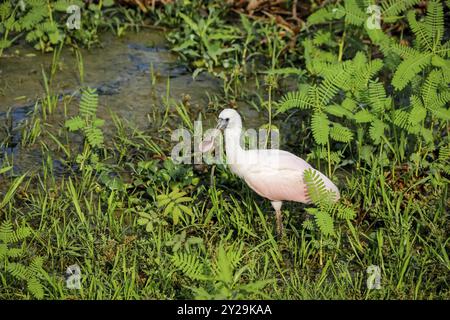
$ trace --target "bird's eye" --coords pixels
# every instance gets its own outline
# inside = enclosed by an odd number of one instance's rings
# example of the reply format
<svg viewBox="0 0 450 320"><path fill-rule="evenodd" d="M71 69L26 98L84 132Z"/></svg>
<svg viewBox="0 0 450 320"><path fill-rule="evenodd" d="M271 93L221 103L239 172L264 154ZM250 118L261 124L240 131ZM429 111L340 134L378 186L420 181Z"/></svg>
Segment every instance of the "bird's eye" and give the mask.
<svg viewBox="0 0 450 320"><path fill-rule="evenodd" d="M228 118L224 119L228 122L230 119L231 118Z"/></svg>

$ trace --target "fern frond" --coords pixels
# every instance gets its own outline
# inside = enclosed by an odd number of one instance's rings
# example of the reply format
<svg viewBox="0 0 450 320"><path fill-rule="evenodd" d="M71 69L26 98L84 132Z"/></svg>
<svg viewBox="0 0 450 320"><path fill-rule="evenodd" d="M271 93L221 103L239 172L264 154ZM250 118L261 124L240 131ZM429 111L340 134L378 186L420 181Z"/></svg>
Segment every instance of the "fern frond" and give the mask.
<svg viewBox="0 0 450 320"><path fill-rule="evenodd" d="M7 220L4 220L0 226L0 241L3 241L1 242L6 243L15 242L15 234L13 228L13 226L11 222Z"/></svg>
<svg viewBox="0 0 450 320"><path fill-rule="evenodd" d="M9 256L8 247L5 243L0 243L0 261L1 261L5 258Z"/></svg>
<svg viewBox="0 0 450 320"><path fill-rule="evenodd" d="M366 88L369 82L383 67L383 61L380 59L375 59L365 64L360 68L358 68L358 69L354 75L354 79L355 87L357 90L361 90L364 88Z"/></svg>
<svg viewBox="0 0 450 320"><path fill-rule="evenodd" d="M420 0L385 0L381 2L382 12L382 16L385 17L398 16L405 11L411 8L420 2Z"/></svg>
<svg viewBox="0 0 450 320"><path fill-rule="evenodd" d="M327 22L333 19L333 14L329 8L325 7L318 10L317 10L307 17L307 25L310 26Z"/></svg>
<svg viewBox="0 0 450 320"><path fill-rule="evenodd" d="M65 122L65 127L67 127L69 131L76 131L81 129L86 126L86 121L79 116L76 116L70 119Z"/></svg>
<svg viewBox="0 0 450 320"><path fill-rule="evenodd" d="M314 208L309 208L308 207L307 212L313 214L315 218L316 223L319 228L319 229L325 236L334 235L335 235L334 225L334 221L333 219L328 212L320 210L318 210Z"/></svg>
<svg viewBox="0 0 450 320"><path fill-rule="evenodd" d="M386 47L385 53L393 53L403 58L404 59L406 59L417 56L421 54L421 52L411 47L404 45L396 43L392 43L387 49Z"/></svg>
<svg viewBox="0 0 450 320"><path fill-rule="evenodd" d="M378 82L370 82L369 85L369 101L375 113L380 114L384 112L386 107L386 94L385 89L382 83Z"/></svg>
<svg viewBox="0 0 450 320"><path fill-rule="evenodd" d="M446 107L450 101L450 90L446 90L448 91L445 91L436 95L434 99L430 100L428 104L427 103L427 108L431 110L444 109L445 109L445 105Z"/></svg>
<svg viewBox="0 0 450 320"><path fill-rule="evenodd" d="M441 147L439 150L439 154L438 161L444 163L450 161L450 146L444 146L446 147Z"/></svg>
<svg viewBox="0 0 450 320"><path fill-rule="evenodd" d="M24 249L22 248L9 248L7 254L8 257L13 258L17 258L23 256L24 253Z"/></svg>
<svg viewBox="0 0 450 320"><path fill-rule="evenodd" d="M325 112L332 115L339 117L341 117L345 116L349 118L352 118L353 114L347 109L340 105L334 104L333 105L329 105L325 108Z"/></svg>
<svg viewBox="0 0 450 320"><path fill-rule="evenodd" d="M311 122L311 126L315 142L322 145L326 144L328 142L329 130L330 130L329 125L330 123L326 115L322 113L317 112L313 114Z"/></svg>
<svg viewBox="0 0 450 320"><path fill-rule="evenodd" d="M427 112L422 103L418 97L413 95L410 99L411 99L411 104L412 106L409 117L409 121L412 125L416 125L423 121L425 119Z"/></svg>
<svg viewBox="0 0 450 320"><path fill-rule="evenodd" d="M348 207L342 204L342 203L338 203L334 205L337 211L337 215L339 219L352 220L356 217L356 212L350 207Z"/></svg>
<svg viewBox="0 0 450 320"><path fill-rule="evenodd" d="M22 264L18 263L11 262L7 264L6 269L11 275L18 279L23 280L27 280L32 277L33 277L33 275L29 270L27 267Z"/></svg>
<svg viewBox="0 0 450 320"><path fill-rule="evenodd" d="M355 119L356 123L365 123L370 122L374 119L374 115L369 111L365 109L357 112L353 117Z"/></svg>
<svg viewBox="0 0 450 320"><path fill-rule="evenodd" d="M183 272L188 277L193 280L206 280L207 278L204 273L203 264L198 257L188 253L177 252L173 255L171 259L175 266Z"/></svg>
<svg viewBox="0 0 450 320"><path fill-rule="evenodd" d="M409 25L411 29L414 33L419 44L422 48L429 52L433 52L433 45L431 41L425 24L416 20L415 11L412 10L407 13L407 18Z"/></svg>
<svg viewBox="0 0 450 320"><path fill-rule="evenodd" d="M356 109L357 105L356 101L354 99L347 97L346 97L342 103L342 107L349 111L353 112Z"/></svg>
<svg viewBox="0 0 450 320"><path fill-rule="evenodd" d="M98 106L98 94L97 94L95 89L88 88L83 91L80 103L80 115L84 117L95 116Z"/></svg>
<svg viewBox="0 0 450 320"><path fill-rule="evenodd" d="M43 258L39 256L35 257L34 257L29 266L30 270L36 275L41 274L43 270L42 265L43 267Z"/></svg>
<svg viewBox="0 0 450 320"><path fill-rule="evenodd" d="M43 299L44 297L44 289L42 285L38 279L34 277L30 277L32 278L27 279L27 288L30 293L36 298L39 299Z"/></svg>
<svg viewBox="0 0 450 320"><path fill-rule="evenodd" d="M367 16L363 10L361 10L355 0L345 0L344 4L345 12L345 22L356 26L362 26L365 22L367 18Z"/></svg>
<svg viewBox="0 0 450 320"><path fill-rule="evenodd" d="M3 21L12 14L12 7L9 1L7 2L3 2L5 3L0 4L0 21Z"/></svg>
<svg viewBox="0 0 450 320"><path fill-rule="evenodd" d="M323 180L319 172L314 169L310 168L305 170L303 176L303 180L306 185L307 189L307 193L309 198L313 204L317 205L323 210L329 208L336 198L336 195L331 191L327 189Z"/></svg>
<svg viewBox="0 0 450 320"><path fill-rule="evenodd" d="M347 72L344 67L339 66L339 70L332 70L325 78L322 82L317 88L317 92L319 100L322 105L327 105L333 98L338 92L340 88L344 89L347 88L348 83L350 78Z"/></svg>
<svg viewBox="0 0 450 320"><path fill-rule="evenodd" d="M410 126L410 114L407 112L403 110L395 110L394 113L393 119L393 123L397 126L406 130L408 130Z"/></svg>
<svg viewBox="0 0 450 320"><path fill-rule="evenodd" d="M15 242L17 242L23 240L27 238L31 235L32 231L31 227L23 226L18 228L17 228L14 233L15 234L14 241Z"/></svg>
<svg viewBox="0 0 450 320"><path fill-rule="evenodd" d="M424 100L425 104L430 104L432 100L436 98L437 94L437 88L438 86L443 80L442 72L441 71L437 69L433 69L428 75L428 76L424 84L423 84L421 92L423 100Z"/></svg>
<svg viewBox="0 0 450 320"><path fill-rule="evenodd" d="M411 57L405 60L400 64L395 72L392 80L392 84L397 90L401 90L406 87L411 80L428 65L431 63L431 54L419 54L421 55Z"/></svg>
<svg viewBox="0 0 450 320"><path fill-rule="evenodd" d="M25 226L17 228L15 231L13 228L13 226L11 222L5 220L0 226L0 241L1 241L6 244L10 243L14 243L22 240L30 236L31 234L31 228Z"/></svg>
<svg viewBox="0 0 450 320"><path fill-rule="evenodd" d="M446 121L450 120L450 110L442 107L438 108L430 109L431 113L438 118Z"/></svg>
<svg viewBox="0 0 450 320"><path fill-rule="evenodd" d="M306 90L301 91L297 91L289 92L283 96L279 104L278 105L277 110L280 114L292 108L307 109L314 108L314 104L311 100Z"/></svg>
<svg viewBox="0 0 450 320"><path fill-rule="evenodd" d="M305 220L302 224L302 227L307 230L314 230L314 225L313 220L309 219Z"/></svg>
<svg viewBox="0 0 450 320"><path fill-rule="evenodd" d="M24 16L23 17L19 19L17 24L15 24L17 30L16 31L30 30L36 25L44 20L44 18L48 17L48 10L45 4L40 6L40 5L32 6L31 10Z"/></svg>
<svg viewBox="0 0 450 320"><path fill-rule="evenodd" d="M347 143L353 140L353 134L350 129L343 126L337 123L333 123L333 125L331 129L330 130L330 136L333 140L342 142Z"/></svg>
<svg viewBox="0 0 450 320"><path fill-rule="evenodd" d="M436 48L441 42L444 35L444 18L443 7L441 3L437 1L427 1L427 14L425 18L425 25L426 29L430 35L432 40L432 44L433 44L432 48Z"/></svg>
<svg viewBox="0 0 450 320"><path fill-rule="evenodd" d="M383 135L384 137L384 132L386 128L387 127L385 123L378 119L376 119L372 121L369 131L370 136L375 143L377 144L381 143L382 139Z"/></svg>
<svg viewBox="0 0 450 320"><path fill-rule="evenodd" d="M89 144L93 147L97 147L99 148L103 147L104 142L104 138L103 133L99 128L90 126L84 128L84 132Z"/></svg>
<svg viewBox="0 0 450 320"><path fill-rule="evenodd" d="M328 31L319 30L315 35L313 39L313 43L315 46L319 46L325 44L331 45L329 44L334 42L331 36L331 33Z"/></svg>

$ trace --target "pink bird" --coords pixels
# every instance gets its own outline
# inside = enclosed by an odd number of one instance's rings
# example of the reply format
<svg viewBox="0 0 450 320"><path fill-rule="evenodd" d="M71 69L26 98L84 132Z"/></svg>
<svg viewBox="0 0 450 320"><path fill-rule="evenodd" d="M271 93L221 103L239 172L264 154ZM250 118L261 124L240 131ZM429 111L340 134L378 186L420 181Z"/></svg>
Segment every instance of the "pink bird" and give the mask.
<svg viewBox="0 0 450 320"><path fill-rule="evenodd" d="M282 235L283 229L281 211L282 201L292 201L304 203L310 203L305 182L303 177L305 170L310 169L318 172L327 190L332 191L335 195L334 200L336 201L341 197L338 189L332 181L323 174L315 169L304 160L289 152L276 149L262 149L244 150L240 145L242 129L242 123L241 118L238 112L232 109L224 109L219 116L217 128L224 130L225 136L225 147L227 162L232 172L244 179L248 186L261 196L270 200L276 214L277 230L278 234ZM214 136L208 140L204 140L200 145L200 151L206 152L213 148Z"/></svg>

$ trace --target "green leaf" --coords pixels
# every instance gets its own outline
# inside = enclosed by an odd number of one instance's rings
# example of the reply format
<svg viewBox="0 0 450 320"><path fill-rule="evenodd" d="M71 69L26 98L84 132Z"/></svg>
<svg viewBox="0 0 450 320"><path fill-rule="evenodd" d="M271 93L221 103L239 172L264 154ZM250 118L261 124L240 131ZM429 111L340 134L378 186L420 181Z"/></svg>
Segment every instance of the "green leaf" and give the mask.
<svg viewBox="0 0 450 320"><path fill-rule="evenodd" d="M76 131L86 126L86 122L80 116L76 116L70 119L65 122L65 127L68 128L69 131Z"/></svg>
<svg viewBox="0 0 450 320"><path fill-rule="evenodd" d="M330 128L329 127L330 122L329 121L325 114L321 113L314 113L312 117L311 125L313 133L314 140L319 144L323 145L327 144L329 135Z"/></svg>

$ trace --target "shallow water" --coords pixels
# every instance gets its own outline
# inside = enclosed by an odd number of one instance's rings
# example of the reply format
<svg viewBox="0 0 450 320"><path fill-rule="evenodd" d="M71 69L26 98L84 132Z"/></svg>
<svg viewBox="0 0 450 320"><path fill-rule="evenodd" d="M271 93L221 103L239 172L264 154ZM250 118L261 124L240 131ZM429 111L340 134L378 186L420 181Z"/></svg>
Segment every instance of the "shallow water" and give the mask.
<svg viewBox="0 0 450 320"><path fill-rule="evenodd" d="M152 91L158 94L165 94L167 77L170 77L170 92L172 97L178 98L183 94L189 94L196 103L204 103L208 101L205 92L216 93L220 87L219 81L204 74L194 81L190 73L180 62L175 55L168 51L163 34L153 31L143 31L137 34L131 33L126 36L118 38L111 34L105 35L102 43L104 47L81 51L84 63L84 84L96 88L100 96L100 104L140 125L143 118L142 114L148 112L151 107L152 97ZM15 112L22 108L32 107L37 99L45 95L42 72L42 65L48 74L52 60L52 54L40 54L27 46L15 48L19 53L0 59L0 115L10 108ZM79 79L78 70L75 54L69 49L64 49L61 54L58 65L58 70L53 81L53 92L63 94L69 94L77 90L81 84ZM157 82L152 87L150 74L151 64L157 76Z"/></svg>
<svg viewBox="0 0 450 320"><path fill-rule="evenodd" d="M160 98L166 95L168 78L170 82L170 97L179 101L183 95L190 95L190 115L197 115L200 111L205 117L205 129L215 124L217 113L208 109L209 96L220 94L222 84L218 79L205 73L200 74L194 81L191 73L175 54L170 53L162 31L144 30L138 33L131 33L119 38L111 34L105 34L102 39L102 46L89 50L81 49L84 71L84 84L80 80L78 65L74 51L67 47L63 49L57 63L58 67L52 82L51 92L61 97L73 95L79 97L78 90L83 85L96 88L99 95L99 103L98 116L106 120L104 130L108 136L114 126L110 116L110 110L138 128L145 128L149 126L148 114L152 114L155 108L164 108ZM24 43L5 52L5 57L0 58L0 127L12 127L14 147L1 151L9 155L14 154L15 173L34 167L41 166L42 156L39 148L20 148L20 130L15 130L32 112L41 99L46 96L42 71L49 75L54 54L42 54ZM239 105L239 111L243 116L246 126L255 128L267 121L257 111L244 103ZM61 127L66 119L62 104L60 102L54 116L48 118L45 122ZM68 115L74 114L78 109L77 97L68 106ZM0 142L4 139L0 129ZM152 85L152 75L156 80Z"/></svg>

